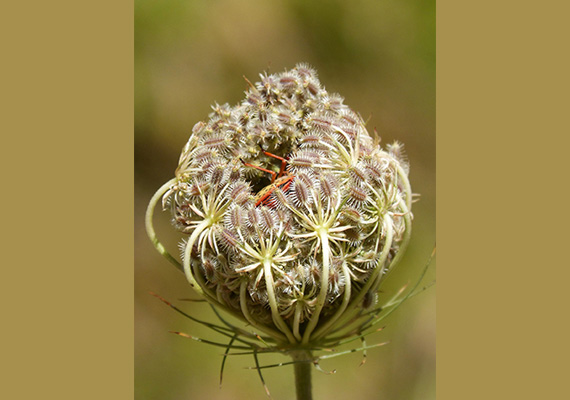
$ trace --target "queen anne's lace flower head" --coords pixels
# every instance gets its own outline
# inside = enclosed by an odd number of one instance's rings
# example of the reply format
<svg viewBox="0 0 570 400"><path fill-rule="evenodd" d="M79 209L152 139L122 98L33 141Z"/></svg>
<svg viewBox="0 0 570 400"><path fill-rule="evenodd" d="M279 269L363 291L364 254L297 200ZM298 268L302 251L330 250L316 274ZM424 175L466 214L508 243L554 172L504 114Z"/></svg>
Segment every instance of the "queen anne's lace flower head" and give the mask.
<svg viewBox="0 0 570 400"><path fill-rule="evenodd" d="M384 149L370 136L361 117L344 104L342 96L327 93L311 67L301 64L289 71L271 75L263 74L259 83L250 84L243 101L234 107L215 104L207 122L197 122L181 154L178 168L163 197L163 206L171 211L174 226L189 237L181 244L183 269L192 286L212 303L225 309L281 343L315 343L351 320L360 310L373 306L379 285L401 255L408 241L411 228L411 191L407 177L409 168L402 154L402 144L395 143Z"/></svg>

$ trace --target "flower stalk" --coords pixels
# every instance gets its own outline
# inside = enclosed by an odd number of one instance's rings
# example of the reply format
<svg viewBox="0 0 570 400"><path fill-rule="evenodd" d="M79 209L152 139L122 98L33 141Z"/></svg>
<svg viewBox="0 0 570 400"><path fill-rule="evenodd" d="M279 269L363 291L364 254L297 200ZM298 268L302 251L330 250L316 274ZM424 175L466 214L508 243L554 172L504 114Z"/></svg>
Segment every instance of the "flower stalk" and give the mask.
<svg viewBox="0 0 570 400"><path fill-rule="evenodd" d="M214 329L230 338L224 358L249 346L262 381L258 355L267 352L280 352L292 356L298 400L311 399L311 370L323 357L314 356L315 352L348 342L355 337L363 341L362 351L366 351L365 332L379 320L375 310L376 293L407 247L410 238L412 193L408 179L409 167L398 142L381 148L378 138L370 136L361 117L344 104L341 96L327 92L318 80L315 70L300 63L294 69L277 74L263 74L259 83L249 85L243 101L235 106L215 104L207 122L197 122L181 154L175 177L163 185L151 199L146 216L147 233L157 250L183 272L193 289L212 305L236 317L248 325L252 333L234 327L217 314L224 326ZM172 256L158 240L152 222L154 209L162 198L162 208L170 212L173 226L188 238L181 243L181 262Z"/></svg>
<svg viewBox="0 0 570 400"><path fill-rule="evenodd" d="M291 353L291 356L294 361L294 370L296 393L297 400L312 400L312 361L313 359L310 351L299 350Z"/></svg>

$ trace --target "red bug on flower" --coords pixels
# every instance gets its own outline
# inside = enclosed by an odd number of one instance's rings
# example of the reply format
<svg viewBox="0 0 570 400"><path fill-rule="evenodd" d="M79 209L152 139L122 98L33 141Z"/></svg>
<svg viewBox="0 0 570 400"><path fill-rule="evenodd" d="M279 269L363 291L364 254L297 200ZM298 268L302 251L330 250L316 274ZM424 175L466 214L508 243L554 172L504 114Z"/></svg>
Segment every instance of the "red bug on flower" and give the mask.
<svg viewBox="0 0 570 400"><path fill-rule="evenodd" d="M255 206L263 205L270 206L272 205L270 198L271 194L278 188L285 192L289 189L295 176L286 171L287 161L285 158L279 156L266 151L262 147L261 150L266 156L280 160L281 164L279 173L248 163L242 161L245 166L251 167L268 173L272 175L271 183L258 192L255 198Z"/></svg>

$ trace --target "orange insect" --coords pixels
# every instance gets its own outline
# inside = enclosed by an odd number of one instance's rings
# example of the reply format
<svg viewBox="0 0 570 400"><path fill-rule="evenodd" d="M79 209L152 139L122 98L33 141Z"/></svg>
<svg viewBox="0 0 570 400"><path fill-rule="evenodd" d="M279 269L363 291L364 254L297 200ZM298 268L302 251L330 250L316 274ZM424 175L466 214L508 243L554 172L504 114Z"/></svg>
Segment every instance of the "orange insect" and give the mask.
<svg viewBox="0 0 570 400"><path fill-rule="evenodd" d="M259 206L261 204L271 206L271 203L269 199L272 193L279 187L284 192L288 190L295 176L292 175L286 171L287 160L284 158L268 152L261 148L262 152L269 157L275 158L281 161L281 165L279 173L251 164L242 161L244 165L250 167L269 173L272 177L271 184L265 187L256 194L255 201L256 201L255 206Z"/></svg>

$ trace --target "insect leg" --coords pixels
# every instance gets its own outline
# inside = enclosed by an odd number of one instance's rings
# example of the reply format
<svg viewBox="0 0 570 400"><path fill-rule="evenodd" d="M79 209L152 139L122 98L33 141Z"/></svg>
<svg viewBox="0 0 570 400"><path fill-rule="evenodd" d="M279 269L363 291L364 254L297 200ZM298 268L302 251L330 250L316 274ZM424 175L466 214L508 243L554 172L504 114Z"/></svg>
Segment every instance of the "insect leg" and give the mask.
<svg viewBox="0 0 570 400"><path fill-rule="evenodd" d="M272 178L271 179L271 183L273 183L277 177L277 173L273 171L257 166L249 163L247 163L240 159L245 166L251 167L265 172L271 174Z"/></svg>
<svg viewBox="0 0 570 400"><path fill-rule="evenodd" d="M271 157L277 159L281 161L281 165L280 170L277 176L276 177L278 178L282 176L283 176L287 164L287 160L286 159L282 157L266 151L260 146L260 147L262 151L266 156Z"/></svg>

